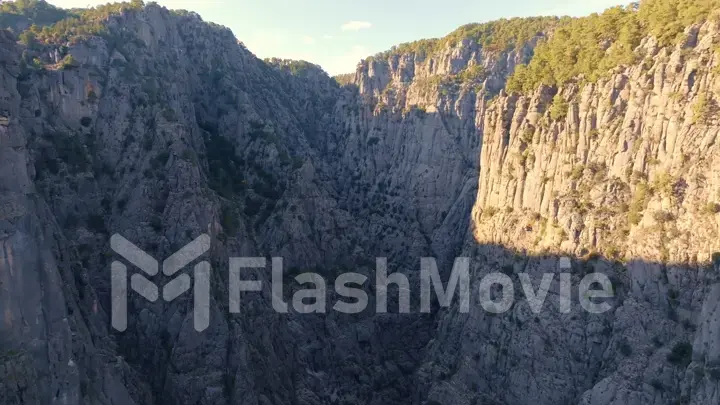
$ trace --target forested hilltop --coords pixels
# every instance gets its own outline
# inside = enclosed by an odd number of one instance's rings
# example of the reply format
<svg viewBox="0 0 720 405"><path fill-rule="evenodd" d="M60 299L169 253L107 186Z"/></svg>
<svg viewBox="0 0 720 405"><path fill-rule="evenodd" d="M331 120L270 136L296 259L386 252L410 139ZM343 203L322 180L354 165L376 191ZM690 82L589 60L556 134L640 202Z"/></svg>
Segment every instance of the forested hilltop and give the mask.
<svg viewBox="0 0 720 405"><path fill-rule="evenodd" d="M563 19L549 39L538 46L530 64L519 66L509 80L507 86L508 91L532 91L540 85L560 85L572 80L596 81L600 77L607 76L613 68L622 65L628 65L640 62L646 57L641 49L637 49L642 39L651 36L657 39L659 46L674 45L687 40L685 29L693 24L700 24L710 19L715 20L720 19L720 0L646 0L639 3L611 8L600 14L593 14L587 17Z"/></svg>
<svg viewBox="0 0 720 405"><path fill-rule="evenodd" d="M560 85L572 80L594 81L609 74L614 67L636 63L645 57L636 49L644 37L654 36L662 47L683 41L685 27L720 17L720 0L647 0L625 6L619 6L585 17L538 17L505 19L484 23L464 25L443 38L422 40L398 45L387 51L374 55L369 59L385 59L393 55L414 54L425 59L450 45L467 40L475 41L488 51L498 51L516 48L539 36L543 37L529 63L519 65L508 81L506 90L525 92L535 89L539 84ZM105 22L109 16L143 9L143 0L110 4L88 9L60 9L42 0L19 0L0 4L0 28L8 28L17 32L24 43L29 46L60 44L76 41L95 35L108 35Z"/></svg>
<svg viewBox="0 0 720 405"><path fill-rule="evenodd" d="M14 31L23 31L29 28L33 25L42 26L49 26L72 15L70 11L58 8L42 0L21 0L19 1L7 1L0 4L0 28L8 28Z"/></svg>
<svg viewBox="0 0 720 405"><path fill-rule="evenodd" d="M411 54L424 59L443 49L466 40L475 41L488 51L509 49L517 47L538 36L542 37L529 63L519 65L507 82L507 91L525 92L533 90L540 85L561 85L572 80L596 81L600 77L607 76L616 66L633 64L642 61L645 56L638 48L642 39L651 36L656 38L660 46L675 45L686 39L684 31L688 26L720 17L720 0L646 0L641 2L618 6L584 17L539 17L503 19L486 23L464 25L443 38L419 40L398 45L387 51L374 55L368 59L386 59L391 56Z"/></svg>

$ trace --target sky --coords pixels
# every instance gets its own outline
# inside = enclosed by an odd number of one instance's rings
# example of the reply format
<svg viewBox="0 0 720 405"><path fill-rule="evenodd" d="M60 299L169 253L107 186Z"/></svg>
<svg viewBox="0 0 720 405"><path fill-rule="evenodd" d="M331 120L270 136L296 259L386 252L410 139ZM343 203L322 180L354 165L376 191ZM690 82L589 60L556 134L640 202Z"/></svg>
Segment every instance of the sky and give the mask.
<svg viewBox="0 0 720 405"><path fill-rule="evenodd" d="M229 27L248 49L260 58L273 57L305 60L319 65L331 75L353 72L361 59L388 49L394 45L419 39L441 37L467 23L491 21L500 18L545 15L564 15L579 16L601 11L612 6L630 2L619 0L354 0L156 0L160 4L171 9L184 9L197 12L203 19ZM106 3L110 0L48 0L54 5L65 8L93 6Z"/></svg>

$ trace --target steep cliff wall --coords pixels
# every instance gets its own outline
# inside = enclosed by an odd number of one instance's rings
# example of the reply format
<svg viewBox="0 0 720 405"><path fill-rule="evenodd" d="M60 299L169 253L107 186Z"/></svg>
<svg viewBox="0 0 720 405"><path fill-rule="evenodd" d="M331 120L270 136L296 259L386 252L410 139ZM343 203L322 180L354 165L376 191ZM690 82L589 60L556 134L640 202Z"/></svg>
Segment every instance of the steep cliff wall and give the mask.
<svg viewBox="0 0 720 405"><path fill-rule="evenodd" d="M718 40L718 24L714 21L689 28L687 41L675 47L659 47L654 39L648 38L641 45L642 63L621 69L610 77L591 84L568 85L558 90L559 97L554 98L552 88L542 88L527 96L504 96L498 99L486 116L479 191L473 216L477 242L500 242L530 251L562 251L580 255L595 251L610 257L679 262L708 262L713 252L718 251L718 204L720 188L717 141L718 56L714 45Z"/></svg>
<svg viewBox="0 0 720 405"><path fill-rule="evenodd" d="M26 135L30 180L48 206L48 216L42 223L57 223L61 250L74 252L61 260L70 271L68 300L81 302L83 321L107 326L110 301L108 237L118 232L157 258L165 257L201 233L211 234L214 289L210 329L201 335L192 330L191 302L186 296L170 303L151 303L131 294L128 331L116 335L118 363L126 365L128 375L143 375L147 386L126 376L123 384L135 403L230 403L241 398L248 403L316 403L336 400L393 403L421 400L414 373L431 338L432 316L361 317L276 315L269 307L269 291L243 298L243 314L228 317L227 264L228 256L282 256L289 272L312 267L330 276L340 268L368 269L376 256L388 256L393 267L413 274L419 256L453 257L466 238L469 215L476 191L482 118L489 96L499 91L516 63L526 62L542 32L538 29L522 41L491 50L477 39L458 38L433 49L433 54L397 53L366 61L355 74L357 84L341 88L314 65L282 60L259 61L238 43L228 30L206 23L193 13L171 12L154 5L143 7L136 3L99 9L80 20L98 33L78 36L77 30L40 34L18 50L17 80L3 85L16 96L9 116ZM80 377L80 402L103 403L107 391L95 387L92 377ZM322 342L334 342L340 349L322 349ZM259 270L256 277L268 282L268 274ZM10 332L19 325L5 324Z"/></svg>
<svg viewBox="0 0 720 405"><path fill-rule="evenodd" d="M476 194L479 150L482 139L485 112L489 99L503 88L507 77L517 64L528 62L534 46L555 19L539 19L537 27L528 20L527 39L511 46L486 45L481 38L469 34L449 36L443 39L407 44L361 62L336 111L340 127L336 132L341 138L335 152L342 156L338 176L344 203L368 221L359 226L370 231L374 242L371 252L383 252L393 259L403 255L411 259L414 266L418 256L431 255L441 258L450 258L457 254L467 231L468 213ZM371 209L362 208L370 202Z"/></svg>
<svg viewBox="0 0 720 405"><path fill-rule="evenodd" d="M227 257L277 255L287 257L287 267L333 264L340 253L351 251L350 236L333 237L335 229L347 225L349 215L333 211L336 204L315 168L308 134L323 123L312 115L322 108L323 92L338 89L327 76L314 95L303 92L312 78L297 79L276 67L264 63L242 48L229 30L208 24L192 14L175 14L157 5L109 15L104 22L108 32L60 45L42 45L3 52L13 73L4 75L3 92L7 94L8 156L3 186L13 190L32 189L38 205L35 222L19 221L9 225L8 234L21 240L25 227L36 223L43 242L30 240L7 261L44 269L53 280L22 283L12 278L20 274L32 280L32 273L19 273L11 266L5 273L3 336L12 336L18 352L45 351L44 362L14 368L16 356L3 363L20 382L3 403L186 403L191 402L226 403L235 399L288 403L298 397L294 375L301 370L285 320L272 313L265 296L246 297L244 317L228 318ZM122 234L155 257L165 257L203 232L213 237L214 298L209 333L199 334L193 330L191 298L184 297L169 303L150 303L131 295L128 332L107 338L110 308L109 262L113 257L107 238L114 233ZM27 310L43 311L54 331L38 331L39 338L17 336L33 321L15 316L15 294L26 299ZM32 244L56 246L41 267ZM76 306L77 326L68 327L63 300ZM110 345L96 361L91 348L96 339L108 339ZM26 381L38 373L47 382L32 390ZM101 359L112 364L105 373ZM28 251L27 259L20 260L20 251ZM319 94L313 104L305 98Z"/></svg>
<svg viewBox="0 0 720 405"><path fill-rule="evenodd" d="M543 86L524 95L504 93L505 82L518 65L529 62L539 41L552 34L558 19L526 19L464 27L446 38L407 44L363 61L349 83L340 87L317 67L303 62L256 59L227 29L203 22L198 15L135 2L91 13L93 35L62 32L21 44L3 30L0 117L4 252L0 273L0 349L3 404L30 404L320 404L628 404L717 403L718 384L717 264L709 263L716 246L720 180L716 174L716 22L693 26L679 47L660 46L651 36L640 42L643 59L593 83L580 80L558 87ZM389 257L390 271L406 271L417 284L418 257L436 256L446 276L456 254L472 258L473 292L480 278L490 272L529 273L536 285L543 272L558 272L558 255L573 256L573 287L592 269L611 275L616 293L610 313L589 316L576 303L568 315L551 309L535 315L521 298L509 313L493 317L476 305L465 315L453 307L422 315L371 314L277 314L270 308L269 271L258 270L253 275L266 283L262 293L242 295L241 314L229 314L228 256L282 256L288 274L311 268L329 277L346 268L371 274L374 257ZM190 296L152 304L133 294L127 332L109 332L111 234L120 233L160 260L204 232L212 236L213 286L210 329L200 334L193 330ZM558 305L556 283L547 304Z"/></svg>
<svg viewBox="0 0 720 405"><path fill-rule="evenodd" d="M0 103L0 176L2 187L0 218L0 240L3 246L0 261L0 312L3 318L0 327L0 402L9 404L22 403L45 404L77 404L90 395L100 403L120 402L133 403L127 386L140 391L147 388L134 371L113 354L117 347L109 337L106 320L93 288L85 283L89 275L86 269L74 265L78 257L71 244L66 240L53 212L32 182L35 174L29 148L30 136L22 124L21 96L18 92L18 79L21 75L20 52L14 37L5 31L0 31L0 81L3 93Z"/></svg>
<svg viewBox="0 0 720 405"><path fill-rule="evenodd" d="M643 56L637 64L617 68L609 77L590 83L580 80L557 87L544 86L526 95L503 94L486 109L478 194L472 215L473 235L467 242L465 254L476 259L474 290L481 277L498 270L513 277L516 297L522 290L516 273L529 273L537 288L544 273L560 273L559 255L585 258L573 263L573 283L591 269L611 276L615 294L611 311L599 316L575 308L568 314L559 314L557 275L544 311L534 314L525 301L517 302L509 313L494 317L474 306L466 316L454 307L440 315L440 326L420 374L433 383L428 396L440 402L463 403L577 403L591 405L622 404L717 403L718 377L716 354L720 345L714 312L718 304L718 252L717 100L717 20L689 27L680 45L663 47L652 37L645 38L636 52Z"/></svg>

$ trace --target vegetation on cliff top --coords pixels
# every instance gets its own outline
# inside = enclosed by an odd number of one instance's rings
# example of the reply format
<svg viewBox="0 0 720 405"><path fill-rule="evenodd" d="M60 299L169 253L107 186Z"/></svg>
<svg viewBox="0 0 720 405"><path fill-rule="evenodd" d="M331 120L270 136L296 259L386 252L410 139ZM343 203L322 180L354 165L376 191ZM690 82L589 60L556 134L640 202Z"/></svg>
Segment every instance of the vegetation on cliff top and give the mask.
<svg viewBox="0 0 720 405"><path fill-rule="evenodd" d="M20 0L13 2L0 4L0 28L14 28L24 25L28 26L20 36L21 41L30 47L39 44L61 44L74 41L91 36L101 36L107 34L106 22L111 15L119 15L127 11L138 10L144 8L144 2L140 0L102 5L94 8L65 10L57 8L41 0Z"/></svg>
<svg viewBox="0 0 720 405"><path fill-rule="evenodd" d="M720 9L720 0L646 0L641 3L628 6L611 8L602 13L580 18L564 20L549 38L535 49L535 53L529 64L519 66L508 80L507 90L511 92L529 92L541 85L561 85L577 78L589 81L595 81L608 73L617 66L635 63L641 58L636 49L643 37L652 36L656 38L661 46L670 46L682 41L685 28L695 23L700 23L714 16L714 10Z"/></svg>
<svg viewBox="0 0 720 405"><path fill-rule="evenodd" d="M0 3L0 28L7 28L16 29L19 27L28 27L33 24L41 26L51 25L69 16L69 13L65 10L57 8L41 0L19 0L12 2L6 2Z"/></svg>
<svg viewBox="0 0 720 405"><path fill-rule="evenodd" d="M355 77L355 73L348 73L346 74L341 74L334 76L333 75L333 79L340 85L343 86L349 84L353 81Z"/></svg>
<svg viewBox="0 0 720 405"><path fill-rule="evenodd" d="M520 47L525 43L548 32L554 27L567 18L561 19L557 17L532 17L530 18L521 18L503 19L485 23L464 25L443 38L431 39L425 39L398 45L387 51L375 55L370 59L386 59L391 56L410 53L423 57L428 57L450 45L454 45L465 39L474 41L483 46L486 50L499 51Z"/></svg>
<svg viewBox="0 0 720 405"><path fill-rule="evenodd" d="M283 70L295 76L302 76L309 73L322 71L321 67L315 64L303 60L299 60L275 58L265 58L264 62L281 70Z"/></svg>
<svg viewBox="0 0 720 405"><path fill-rule="evenodd" d="M421 58L429 57L464 40L469 40L480 44L485 50L500 51L519 48L536 37L542 39L528 65L519 65L508 80L506 89L510 92L529 92L541 85L557 86L578 79L592 82L608 74L617 66L635 63L642 57L636 49L644 37L654 36L661 46L670 46L682 41L686 27L720 15L720 0L644 0L640 3L610 8L604 12L580 18L539 17L503 19L486 23L465 25L442 38L420 40L396 46L369 59L386 59L394 55L411 54ZM110 4L93 8L65 10L57 8L41 0L19 0L0 4L0 28L25 29L19 39L30 47L40 44L63 44L91 36L108 35L106 23L109 17L145 7L142 0ZM308 65L282 63L281 67L296 75L308 69ZM342 81L346 81L349 76L337 76Z"/></svg>

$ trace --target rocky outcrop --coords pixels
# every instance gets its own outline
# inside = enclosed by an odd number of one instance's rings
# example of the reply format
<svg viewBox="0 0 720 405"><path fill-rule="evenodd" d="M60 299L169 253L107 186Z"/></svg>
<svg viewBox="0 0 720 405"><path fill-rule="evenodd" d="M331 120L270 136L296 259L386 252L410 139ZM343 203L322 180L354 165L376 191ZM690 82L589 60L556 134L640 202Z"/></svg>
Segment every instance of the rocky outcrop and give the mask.
<svg viewBox="0 0 720 405"><path fill-rule="evenodd" d="M688 28L689 40L675 48L660 48L651 37L644 40L638 52L646 58L638 65L620 68L596 83L571 83L559 89L544 87L529 95L501 95L486 112L478 195L473 211L473 237L467 244L464 254L477 258L476 279L497 270L513 276L516 296L522 290L515 273L528 273L537 287L544 273L559 273L559 254L585 258L573 264L573 279L594 269L610 276L616 293L611 312L591 316L576 307L567 314L557 314L557 276L545 310L535 315L524 301L517 302L509 313L494 317L481 310L460 315L455 307L440 315L440 326L422 371L429 382L442 372L446 381L434 382L428 396L442 403L497 403L662 404L677 403L700 404L717 402L718 375L713 354L720 345L712 313L717 303L718 264L717 259L717 181L713 177L717 151L715 48L711 47L718 35L717 21Z"/></svg>
<svg viewBox="0 0 720 405"><path fill-rule="evenodd" d="M713 44L718 35L715 21L689 29L689 35L697 36L695 44L683 44L673 48L659 48L651 37L642 42L640 51L646 58L638 65L620 69L609 77L588 85L568 85L558 91L559 97L553 98L552 89L540 89L533 95L501 97L487 115L478 199L474 212L475 233L479 242L500 242L531 251L561 251L581 255L596 251L611 257L641 258L667 262L708 262L712 253L720 249L717 242L718 180L715 175L717 91L715 67L718 63Z"/></svg>
<svg viewBox="0 0 720 405"><path fill-rule="evenodd" d="M500 403L523 404L537 403L624 404L644 403L661 404L681 403L704 404L714 402L718 382L711 354L719 343L711 338L714 321L708 315L716 304L717 266L673 266L637 260L624 264L599 258L573 261L571 270L573 291L585 274L594 270L608 275L612 281L615 298L605 301L612 309L599 315L585 313L573 292L572 308L566 314L560 311L558 273L563 272L557 256L522 256L499 247L485 246L466 251L474 258L472 291L477 291L480 279L493 271L509 275L514 282L514 304L508 312L498 315L486 312L479 304L471 305L469 314L462 314L455 306L440 313L438 328L418 377L428 382L428 398L443 403ZM519 273L529 274L534 289L538 288L545 273L554 274L547 300L540 312L534 312L525 299L525 293L519 281Z"/></svg>
<svg viewBox="0 0 720 405"><path fill-rule="evenodd" d="M2 256L0 262L0 311L3 315L0 325L0 402L7 404L70 404L83 403L85 398L92 398L92 403L135 403L126 385L130 385L140 398L145 395L146 386L129 366L114 354L117 348L108 335L105 313L92 287L87 284L89 276L87 269L77 266L78 254L65 238L53 212L35 186L29 146L29 135L22 124L21 95L17 92L20 70L20 49L16 46L14 36L0 30L0 81L3 91L0 108L3 120L0 124L0 181L2 188L0 231L2 243Z"/></svg>
<svg viewBox="0 0 720 405"><path fill-rule="evenodd" d="M8 199L8 218L21 218L8 225L7 276L7 306L6 330L13 341L3 366L20 381L3 403L219 403L230 401L289 403L298 397L293 388L299 366L287 320L271 312L265 296L248 297L242 317L227 318L227 257L276 254L293 258L288 267L332 262L331 252L350 251L339 240L330 252L314 246L328 236L324 227L334 226L336 218L322 216L314 228L304 222L320 216L319 207L334 208L312 161L314 153L302 135L314 118L306 101L283 96L295 83L291 76L274 70L238 45L231 32L204 23L194 14L175 15L157 5L108 18L109 35L69 44L66 51L76 62L70 66L61 64L66 55L55 52L20 57L21 50L12 51L16 62L5 64L15 71L4 75L3 88L7 95L7 170L2 185L25 199ZM120 233L157 258L165 257L200 234L207 233L213 238L214 296L209 333L199 335L193 328L190 298L184 297L167 304L131 296L128 332L108 337L110 302L110 235ZM18 335L37 320L21 318L14 298L48 321L49 332L38 322L38 337ZM45 363L28 364L33 358L14 354L37 350ZM42 391L29 388L30 380L47 381ZM22 63L33 56L41 59L44 67ZM24 266L46 273L41 276L12 266ZM95 357L92 344L106 342ZM279 234L277 224L288 221ZM28 283L12 278L27 277Z"/></svg>
<svg viewBox="0 0 720 405"><path fill-rule="evenodd" d="M485 113L490 97L499 92L516 64L528 62L537 38L520 47L503 50L487 50L476 40L467 38L432 52L390 53L367 59L359 65L354 79L336 108L336 116L340 118L340 127L335 132L341 136L336 151L342 158L339 177L342 202L366 222L360 226L370 231L372 252L381 252L392 258L409 257L415 267L416 257L433 256L448 260L458 253L467 231L468 211L475 199L478 171L478 160Z"/></svg>

